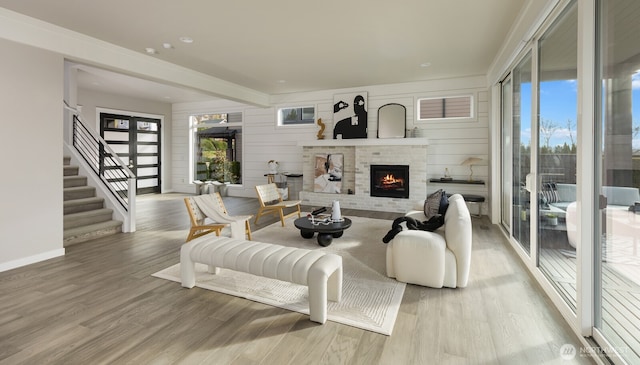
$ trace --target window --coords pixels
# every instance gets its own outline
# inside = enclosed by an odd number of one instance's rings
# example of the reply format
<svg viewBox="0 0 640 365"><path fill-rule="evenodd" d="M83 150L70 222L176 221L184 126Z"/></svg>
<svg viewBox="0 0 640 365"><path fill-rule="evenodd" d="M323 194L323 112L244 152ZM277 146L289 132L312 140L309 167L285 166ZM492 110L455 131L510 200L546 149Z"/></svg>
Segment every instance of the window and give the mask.
<svg viewBox="0 0 640 365"><path fill-rule="evenodd" d="M511 203L511 214L510 221L512 228L512 234L515 239L530 256L531 252L530 232L531 228L530 222L526 220L530 204L530 198L526 186L526 177L531 171L531 150L532 131L531 127L532 89L532 71L533 63L532 54L530 51L514 68L512 74L512 90L510 103L512 107L510 118L504 122L511 131L510 138L510 151L505 151L509 156L510 165L505 167L511 171L509 188L513 197L507 200Z"/></svg>
<svg viewBox="0 0 640 365"><path fill-rule="evenodd" d="M311 124L315 123L315 106L304 106L302 107L294 107L282 108L278 109L278 126L290 125Z"/></svg>
<svg viewBox="0 0 640 365"><path fill-rule="evenodd" d="M235 113L225 113L194 115L190 116L190 121L192 136L192 146L193 156L192 161L193 171L192 180L228 182L234 184L242 184L242 178L241 170L242 152L242 112Z"/></svg>
<svg viewBox="0 0 640 365"><path fill-rule="evenodd" d="M456 119L471 118L473 115L473 97L469 95L467 96L455 96L449 97L427 98L418 99L418 120L447 119Z"/></svg>
<svg viewBox="0 0 640 365"><path fill-rule="evenodd" d="M604 348L606 352L615 352L629 364L640 364L640 343L638 333L640 329L640 308L637 303L640 290L640 276L637 271L640 266L640 256L638 252L640 232L640 212L636 209L640 195L640 59L628 56L640 54L640 45L637 41L638 25L637 18L628 16L640 12L640 2L634 1L602 0L598 4L598 32L600 43L598 48L597 65L598 75L596 83L600 111L596 113L596 131L594 141L594 169L595 195L606 197L606 206L591 212L582 210L581 214L590 214L590 220L595 223L594 247L590 247L588 242L579 242L583 252L590 249L594 254L595 270L594 306L595 312L596 341L605 345L599 338L600 334L609 342Z"/></svg>
<svg viewBox="0 0 640 365"><path fill-rule="evenodd" d="M537 205L537 216L530 217L530 221L537 220L538 267L556 288L570 309L577 311L578 291L566 289L578 286L576 261L569 265L558 257L566 257L564 249L575 256L577 252L571 242L572 216L570 204L577 200L581 182L576 180L577 172L576 139L578 131L577 117L578 105L578 83L577 78L578 46L578 4L574 0L561 14L542 35L538 42L537 112L538 120L528 124L537 136L530 145L535 144L537 148L529 152L536 158L532 160L532 170L537 181L537 193L543 196L530 203ZM573 193L564 195L564 188ZM572 196L567 200L566 195ZM558 219L559 224L554 225Z"/></svg>

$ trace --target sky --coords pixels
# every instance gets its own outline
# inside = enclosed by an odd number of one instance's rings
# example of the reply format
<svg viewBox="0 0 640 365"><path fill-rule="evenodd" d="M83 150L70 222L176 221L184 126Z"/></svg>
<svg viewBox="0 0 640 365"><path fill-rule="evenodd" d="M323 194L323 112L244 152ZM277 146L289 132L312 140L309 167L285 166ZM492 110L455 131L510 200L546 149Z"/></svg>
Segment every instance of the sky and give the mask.
<svg viewBox="0 0 640 365"><path fill-rule="evenodd" d="M541 83L540 101L541 117L554 123L558 128L553 134L549 142L549 146L563 145L565 142L570 145L571 143L570 131L567 127L567 120L571 120L573 128L572 132L574 141L577 137L576 129L577 113L577 84L576 80L561 80L557 81L550 81ZM522 143L529 145L531 137L531 128L530 117L531 113L530 104L531 84L523 84L521 91L522 100L528 101L522 103ZM632 110L634 127L640 125L640 71L632 75ZM640 149L640 134L638 134L633 141L633 149Z"/></svg>

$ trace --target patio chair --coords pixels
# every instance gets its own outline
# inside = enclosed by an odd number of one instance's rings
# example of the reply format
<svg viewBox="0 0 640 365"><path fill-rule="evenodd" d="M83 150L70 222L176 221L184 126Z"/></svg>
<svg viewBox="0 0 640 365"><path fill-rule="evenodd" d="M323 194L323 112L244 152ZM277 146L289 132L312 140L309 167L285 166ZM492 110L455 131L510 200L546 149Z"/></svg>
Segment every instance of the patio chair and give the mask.
<svg viewBox="0 0 640 365"><path fill-rule="evenodd" d="M191 227L186 242L209 233L215 232L218 237L225 226L231 226L231 235L246 234L248 240L251 240L251 232L249 220L253 217L251 215L245 216L229 216L228 212L220 195L217 191L216 193L184 198L185 204L190 217ZM207 219L212 222L206 222Z"/></svg>
<svg viewBox="0 0 640 365"><path fill-rule="evenodd" d="M299 218L301 215L300 206L301 200L283 200L279 192L275 183L271 183L264 185L258 185L255 187L260 205L260 207L255 219L255 223L257 224L258 220L262 215L269 214L278 214L280 218L282 226L285 227L284 219L296 214ZM285 215L283 212L287 208L295 208L295 210Z"/></svg>

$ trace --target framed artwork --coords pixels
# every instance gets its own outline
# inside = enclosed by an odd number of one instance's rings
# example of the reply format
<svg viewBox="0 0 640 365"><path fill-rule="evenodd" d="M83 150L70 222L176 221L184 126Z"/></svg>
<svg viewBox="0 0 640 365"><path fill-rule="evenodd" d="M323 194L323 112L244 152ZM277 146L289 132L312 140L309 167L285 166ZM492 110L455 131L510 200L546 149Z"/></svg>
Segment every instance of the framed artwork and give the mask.
<svg viewBox="0 0 640 365"><path fill-rule="evenodd" d="M315 157L314 180L314 192L335 193L341 193L343 169L343 162L344 158L343 154L317 154Z"/></svg>
<svg viewBox="0 0 640 365"><path fill-rule="evenodd" d="M367 92L356 92L358 93L338 94L334 95L334 111L333 118L334 124L333 139L340 139L367 138L368 125L367 108Z"/></svg>

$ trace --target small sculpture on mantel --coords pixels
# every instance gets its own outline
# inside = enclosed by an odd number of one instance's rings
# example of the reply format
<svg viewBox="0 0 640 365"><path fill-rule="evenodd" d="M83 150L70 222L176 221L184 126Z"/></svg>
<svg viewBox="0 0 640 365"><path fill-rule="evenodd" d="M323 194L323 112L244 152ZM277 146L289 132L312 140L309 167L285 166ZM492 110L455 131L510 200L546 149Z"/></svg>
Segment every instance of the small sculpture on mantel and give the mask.
<svg viewBox="0 0 640 365"><path fill-rule="evenodd" d="M320 140L324 139L325 138L324 133L324 131L326 127L321 118L318 118L317 123L320 128L320 129L317 134L317 139Z"/></svg>

